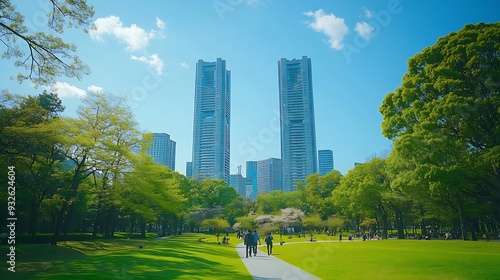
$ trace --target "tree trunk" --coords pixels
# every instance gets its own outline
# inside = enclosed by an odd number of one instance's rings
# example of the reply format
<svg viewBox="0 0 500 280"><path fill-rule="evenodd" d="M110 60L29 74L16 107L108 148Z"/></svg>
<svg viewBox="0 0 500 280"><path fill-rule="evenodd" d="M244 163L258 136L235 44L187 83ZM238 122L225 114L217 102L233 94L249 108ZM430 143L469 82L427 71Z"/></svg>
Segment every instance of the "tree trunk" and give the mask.
<svg viewBox="0 0 500 280"><path fill-rule="evenodd" d="M31 234L32 238L34 238L36 231L36 226L39 212L39 208L36 202L34 200L31 204L30 212L29 223L28 233Z"/></svg>
<svg viewBox="0 0 500 280"><path fill-rule="evenodd" d="M51 241L50 245L57 245L57 243L59 239L60 231L62 226L62 222L64 217L65 208L66 208L64 204L62 208L60 211L59 211L54 231L54 234Z"/></svg>
<svg viewBox="0 0 500 280"><path fill-rule="evenodd" d="M404 229L404 225L403 216L402 212L398 210L395 211L396 222L397 232L398 232L397 237L399 239L405 239Z"/></svg>
<svg viewBox="0 0 500 280"><path fill-rule="evenodd" d="M463 212L461 198L460 194L457 190L457 195L458 207L460 219L460 223L462 238L464 241L468 239L467 235L467 231L465 227L465 219L466 221L465 215Z"/></svg>
<svg viewBox="0 0 500 280"><path fill-rule="evenodd" d="M99 223L101 214L99 209L98 209L94 218L93 223L92 239L94 240L97 239L97 236L99 228Z"/></svg>
<svg viewBox="0 0 500 280"><path fill-rule="evenodd" d="M146 234L146 223L144 222L142 222L141 227L141 233L140 237L143 238L145 238L146 237L145 232Z"/></svg>

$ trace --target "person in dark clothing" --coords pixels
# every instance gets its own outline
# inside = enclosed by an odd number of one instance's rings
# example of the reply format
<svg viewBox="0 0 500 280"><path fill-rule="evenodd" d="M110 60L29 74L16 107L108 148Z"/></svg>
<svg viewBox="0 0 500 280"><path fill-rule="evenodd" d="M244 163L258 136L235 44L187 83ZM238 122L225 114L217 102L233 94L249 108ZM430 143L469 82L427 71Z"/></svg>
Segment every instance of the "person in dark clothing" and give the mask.
<svg viewBox="0 0 500 280"><path fill-rule="evenodd" d="M253 235L253 248L254 256L258 255L257 254L257 244L258 242L260 246L261 245L260 241L260 237L257 232L257 230L254 230Z"/></svg>
<svg viewBox="0 0 500 280"><path fill-rule="evenodd" d="M250 257L252 257L253 246L254 240L252 232L249 230L246 234L244 238L244 243L246 247L246 255L247 259L250 253Z"/></svg>
<svg viewBox="0 0 500 280"><path fill-rule="evenodd" d="M267 249L268 255L272 255L273 243L273 235L272 237L271 232L269 232L266 237L265 240L266 246L267 244Z"/></svg>

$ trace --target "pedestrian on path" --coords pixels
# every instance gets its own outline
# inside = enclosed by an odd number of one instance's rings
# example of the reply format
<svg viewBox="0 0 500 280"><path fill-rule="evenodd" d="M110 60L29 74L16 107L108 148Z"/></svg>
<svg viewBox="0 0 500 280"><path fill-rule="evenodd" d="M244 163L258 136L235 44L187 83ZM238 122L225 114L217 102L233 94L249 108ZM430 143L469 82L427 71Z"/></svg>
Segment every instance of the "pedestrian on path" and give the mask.
<svg viewBox="0 0 500 280"><path fill-rule="evenodd" d="M266 238L265 237L265 242L267 246L267 249L268 255L272 255L273 243L273 237L271 233L272 232L268 232Z"/></svg>
<svg viewBox="0 0 500 280"><path fill-rule="evenodd" d="M253 235L253 248L254 256L256 256L257 252L257 244L258 242L260 246L261 245L260 238L257 232L257 230L254 230Z"/></svg>
<svg viewBox="0 0 500 280"><path fill-rule="evenodd" d="M247 259L250 253L250 257L252 257L253 244L254 242L253 235L250 229L246 234L244 238L244 244L246 247L246 255Z"/></svg>

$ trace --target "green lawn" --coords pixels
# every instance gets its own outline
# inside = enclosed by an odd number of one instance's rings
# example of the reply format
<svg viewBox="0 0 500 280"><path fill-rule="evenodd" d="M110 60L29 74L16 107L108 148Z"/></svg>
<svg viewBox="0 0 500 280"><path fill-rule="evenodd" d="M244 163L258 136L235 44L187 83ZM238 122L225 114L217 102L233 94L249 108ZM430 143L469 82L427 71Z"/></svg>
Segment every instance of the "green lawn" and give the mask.
<svg viewBox="0 0 500 280"><path fill-rule="evenodd" d="M500 242L485 242L430 240L406 240L357 241L297 243L288 242L281 246L277 244L274 249L274 256L310 272L323 279L452 279L500 279Z"/></svg>
<svg viewBox="0 0 500 280"><path fill-rule="evenodd" d="M17 245L16 273L7 272L6 261L1 264L0 279L89 279L93 280L100 279L252 279L235 251L235 245L242 242L231 235L231 245L217 245L214 236L199 234L185 234L159 240L119 239L60 243L59 247L41 244ZM338 242L338 237L327 237L323 235L314 235L320 242L306 242L308 238L286 237L284 246L279 246L279 236L275 236L274 255L288 262L306 270L324 279L491 279L499 279L500 271L500 242L472 241L415 240L349 241ZM0 252L7 252L7 248L3 245ZM201 243L198 238L206 238ZM321 242L326 239L334 242Z"/></svg>
<svg viewBox="0 0 500 280"><path fill-rule="evenodd" d="M218 245L214 236L198 234L182 234L184 235L158 240L129 240L125 239L117 240L103 240L83 242L70 242L62 243L58 246L35 244L17 245L16 273L7 272L7 263L2 262L0 274L0 279L101 279L252 279L237 254L235 248L236 244ZM7 252L6 248L2 245L1 252ZM202 237L206 238L201 243L197 240Z"/></svg>

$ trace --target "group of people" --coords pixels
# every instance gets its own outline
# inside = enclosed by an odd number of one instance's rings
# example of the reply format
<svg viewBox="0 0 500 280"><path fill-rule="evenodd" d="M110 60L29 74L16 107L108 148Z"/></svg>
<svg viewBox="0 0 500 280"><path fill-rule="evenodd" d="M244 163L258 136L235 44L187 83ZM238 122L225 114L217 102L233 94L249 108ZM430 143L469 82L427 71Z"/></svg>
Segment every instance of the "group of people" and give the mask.
<svg viewBox="0 0 500 280"><path fill-rule="evenodd" d="M250 230L245 234L244 239L244 244L246 247L246 257L252 257L252 252L255 257L257 254L257 243L261 246L260 237L256 230L252 231ZM272 232L268 232L265 238L265 242L267 247L267 251L268 255L272 255L273 241L274 238L271 233Z"/></svg>

